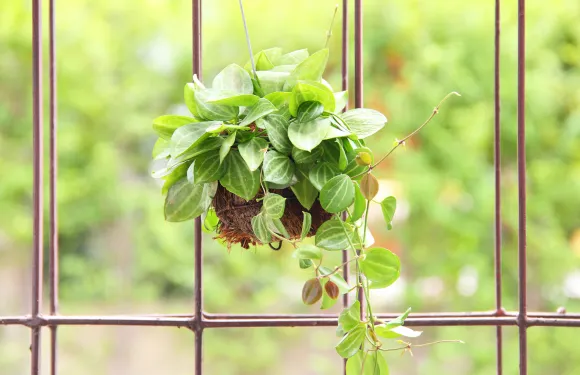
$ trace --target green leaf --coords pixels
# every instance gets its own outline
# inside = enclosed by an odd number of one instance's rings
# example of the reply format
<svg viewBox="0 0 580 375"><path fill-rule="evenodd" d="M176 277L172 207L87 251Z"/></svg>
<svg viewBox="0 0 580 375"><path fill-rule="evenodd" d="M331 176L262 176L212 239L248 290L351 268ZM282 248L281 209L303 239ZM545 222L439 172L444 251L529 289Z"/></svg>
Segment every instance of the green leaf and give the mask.
<svg viewBox="0 0 580 375"><path fill-rule="evenodd" d="M325 183L320 193L320 201L322 206L327 212L334 213L342 212L352 204L354 200L354 188L351 180L349 176L342 174L334 177Z"/></svg>
<svg viewBox="0 0 580 375"><path fill-rule="evenodd" d="M348 359L346 363L346 375L364 375L364 373L361 373L363 367L362 367L364 359L364 352L360 349L356 354Z"/></svg>
<svg viewBox="0 0 580 375"><path fill-rule="evenodd" d="M253 232L256 237L262 244L266 244L271 242L271 235L268 229L267 224L265 219L262 215L258 215L253 217L251 221L252 228Z"/></svg>
<svg viewBox="0 0 580 375"><path fill-rule="evenodd" d="M299 64L308 58L309 54L307 49L303 49L290 52L281 56L277 59L273 60L275 65L286 65Z"/></svg>
<svg viewBox="0 0 580 375"><path fill-rule="evenodd" d="M258 125L266 129L269 139L275 149L280 152L287 155L292 152L292 144L288 137L288 131L289 123L283 116L276 114L270 114L259 120Z"/></svg>
<svg viewBox="0 0 580 375"><path fill-rule="evenodd" d="M404 313L393 319L389 321L385 324L386 328L390 329L401 326L403 325L409 314L411 312L411 308L408 308Z"/></svg>
<svg viewBox="0 0 580 375"><path fill-rule="evenodd" d="M195 92L197 89L201 89L201 87L196 88L196 85L193 83L187 83L184 87L184 100L186 105L188 109L194 116L198 116L198 112L196 103L195 102ZM194 78L196 78L195 75Z"/></svg>
<svg viewBox="0 0 580 375"><path fill-rule="evenodd" d="M212 233L216 231L219 223L219 219L216 214L214 209L210 207L207 212L207 213L203 219L203 224L202 229L207 233Z"/></svg>
<svg viewBox="0 0 580 375"><path fill-rule="evenodd" d="M347 156L341 141L339 140L335 140L335 141L338 146L339 150L339 155L338 166L339 170L344 171L346 168L348 164Z"/></svg>
<svg viewBox="0 0 580 375"><path fill-rule="evenodd" d="M416 331L410 328L402 326L395 327L389 328L385 325L376 325L375 328L375 333L381 337L389 339L393 339L402 336L413 338L419 337L422 333L422 331Z"/></svg>
<svg viewBox="0 0 580 375"><path fill-rule="evenodd" d="M347 360L346 367L346 375L389 375L389 371L387 363L382 353L378 351L369 351L365 353L361 350Z"/></svg>
<svg viewBox="0 0 580 375"><path fill-rule="evenodd" d="M220 179L220 183L229 191L246 200L252 200L256 195L260 186L260 170L250 171L246 163L241 156L238 150L231 150L224 162L225 164L225 171L224 176Z"/></svg>
<svg viewBox="0 0 580 375"><path fill-rule="evenodd" d="M212 89L208 89L204 90L196 90L193 95L196 111L195 115L202 119L228 121L237 117L239 113L239 108L227 105L215 104L211 103L208 101L211 97L219 94L219 91Z"/></svg>
<svg viewBox="0 0 580 375"><path fill-rule="evenodd" d="M385 248L375 247L365 251L363 259L359 261L360 267L366 278L375 283L379 283L383 287L390 285L397 280L400 274L400 259L393 253Z"/></svg>
<svg viewBox="0 0 580 375"><path fill-rule="evenodd" d="M223 90L228 90L238 94L253 94L253 86L250 75L241 66L234 64L230 64L221 71L214 79L212 85L212 89Z"/></svg>
<svg viewBox="0 0 580 375"><path fill-rule="evenodd" d="M283 216L285 208L286 198L283 197L277 194L269 193L264 196L262 209L265 215L271 218L279 219Z"/></svg>
<svg viewBox="0 0 580 375"><path fill-rule="evenodd" d="M229 106L235 106L237 107L242 106L246 107L254 105L259 101L260 97L256 95L250 94L238 94L232 91L227 90L223 90L218 92L213 93L207 98L207 102L213 104L217 104Z"/></svg>
<svg viewBox="0 0 580 375"><path fill-rule="evenodd" d="M201 122L185 125L177 129L173 134L171 138L172 148L171 153L172 157L176 157L194 148L211 135L205 131L208 127L221 124L221 122L213 121Z"/></svg>
<svg viewBox="0 0 580 375"><path fill-rule="evenodd" d="M383 215L385 221L387 225L387 229L390 230L392 229L392 222L396 209L396 198L392 196L390 196L386 198L381 202L381 208Z"/></svg>
<svg viewBox="0 0 580 375"><path fill-rule="evenodd" d="M220 164L221 164L230 151L231 148L235 141L236 137L236 131L234 131L226 137L224 142L221 144L219 152L219 158Z"/></svg>
<svg viewBox="0 0 580 375"><path fill-rule="evenodd" d="M241 126L245 126L249 125L259 119L271 113L276 111L277 109L271 102L264 98L260 98L258 102L254 106L250 107L248 113L244 119L239 125Z"/></svg>
<svg viewBox="0 0 580 375"><path fill-rule="evenodd" d="M307 237L310 232L311 227L312 223L312 218L310 213L308 212L304 212L303 210L303 219L301 235L301 240L303 240Z"/></svg>
<svg viewBox="0 0 580 375"><path fill-rule="evenodd" d="M212 151L220 148L225 139L219 137L215 137L209 136L209 138L204 137L204 139L198 144L177 157L172 157L168 162L168 166L170 166L184 162L184 161L192 159L206 152Z"/></svg>
<svg viewBox="0 0 580 375"><path fill-rule="evenodd" d="M154 145L152 152L152 157L154 160L163 159L169 156L170 156L170 149L171 149L169 141L160 137L160 139L159 137Z"/></svg>
<svg viewBox="0 0 580 375"><path fill-rule="evenodd" d="M311 259L318 260L322 259L322 253L320 249L314 245L309 244L305 244L296 249L294 253L293 252L293 257L300 259Z"/></svg>
<svg viewBox="0 0 580 375"><path fill-rule="evenodd" d="M309 259L299 259L299 267L302 269L307 269L313 266L315 264Z"/></svg>
<svg viewBox="0 0 580 375"><path fill-rule="evenodd" d="M196 184L200 184L219 180L223 175L225 171L225 166L219 162L219 159L216 154L207 152L201 155L196 158L190 167L193 172L193 180L189 181ZM189 169L188 171L188 180L189 178Z"/></svg>
<svg viewBox="0 0 580 375"><path fill-rule="evenodd" d="M335 98L333 92L328 87L321 83L312 81L299 81L294 87L292 91L293 95L289 103L289 108L290 112L293 116L297 117L298 108L302 103L310 101L321 103L327 112L332 112L335 107Z"/></svg>
<svg viewBox="0 0 580 375"><path fill-rule="evenodd" d="M317 119L303 123L295 122L291 123L288 130L289 140L298 148L307 151L311 151L323 141L330 127L330 120L327 118L317 118Z"/></svg>
<svg viewBox="0 0 580 375"><path fill-rule="evenodd" d="M294 147L292 150L292 157L294 161L298 164L307 164L316 162L322 158L323 150L320 146L315 148L311 151L307 151Z"/></svg>
<svg viewBox="0 0 580 375"><path fill-rule="evenodd" d="M360 303L357 299L347 308L343 310L339 316L338 321L338 325L342 326L343 330L347 332L358 326L361 322L360 307Z"/></svg>
<svg viewBox="0 0 580 375"><path fill-rule="evenodd" d="M357 108L344 112L341 117L355 134L361 139L365 138L375 133L384 127L387 122L387 118L379 112L374 110L361 108Z"/></svg>
<svg viewBox="0 0 580 375"><path fill-rule="evenodd" d="M282 235L285 238L289 240L290 236L280 219L270 218L265 218L265 220L267 220L268 227L275 233Z"/></svg>
<svg viewBox="0 0 580 375"><path fill-rule="evenodd" d="M320 280L323 291L321 306L321 309L326 310L324 309L328 309L332 307L337 303L338 299L339 298L334 298L334 299L329 296L325 288L326 284L329 280L330 279L325 278Z"/></svg>
<svg viewBox="0 0 580 375"><path fill-rule="evenodd" d="M275 106L279 109L283 106L288 104L292 96L292 92L272 92L272 93L265 95L264 98L268 100Z"/></svg>
<svg viewBox="0 0 580 375"><path fill-rule="evenodd" d="M321 275L325 276L330 275L329 278L339 287L340 293L340 294L344 294L348 292L350 289L350 287L341 274L337 273L333 273L334 270L324 266L320 266L319 269Z"/></svg>
<svg viewBox="0 0 580 375"><path fill-rule="evenodd" d="M294 164L288 156L273 150L269 150L266 154L264 158L263 175L264 173L264 181L272 182L278 184L287 184L292 180L295 168Z"/></svg>
<svg viewBox="0 0 580 375"><path fill-rule="evenodd" d="M191 117L174 115L164 115L157 118L153 120L153 128L158 134L162 138L166 140L170 140L172 135L176 129L182 126L193 123L200 122L196 119Z"/></svg>
<svg viewBox="0 0 580 375"><path fill-rule="evenodd" d="M311 169L309 173L309 179L316 189L320 191L327 182L334 177L341 174L337 167L327 162L322 163L318 164Z"/></svg>
<svg viewBox="0 0 580 375"><path fill-rule="evenodd" d="M302 172L297 170L297 172L299 179L297 183L291 186L291 189L303 207L310 210L318 195L318 192L308 179Z"/></svg>
<svg viewBox="0 0 580 375"><path fill-rule="evenodd" d="M346 91L343 91L339 92L333 93L335 100L335 108L332 112L336 114L339 113L343 110L344 110L348 103L348 92Z"/></svg>
<svg viewBox="0 0 580 375"><path fill-rule="evenodd" d="M315 119L319 117L323 113L324 109L323 105L319 102L313 101L305 101L299 105L297 112L296 119L297 122L307 122Z"/></svg>
<svg viewBox="0 0 580 375"><path fill-rule="evenodd" d="M199 216L209 208L217 187L217 183L201 184L191 184L186 178L182 178L172 186L169 190L166 198L164 211L166 220L170 222L176 222L185 221Z"/></svg>
<svg viewBox="0 0 580 375"><path fill-rule="evenodd" d="M363 323L361 323L355 327L347 333L337 345L336 350L339 355L344 358L349 358L355 355L359 351L362 344L365 338L366 332L366 325Z"/></svg>
<svg viewBox="0 0 580 375"><path fill-rule="evenodd" d="M265 139L256 137L238 145L239 152L250 170L253 171L257 170L264 160L264 156L268 148L268 143Z"/></svg>
<svg viewBox="0 0 580 375"><path fill-rule="evenodd" d="M179 180L186 176L189 164L187 162L182 164L174 166L173 168L169 169L165 176L163 177L164 183L162 187L162 195L167 194L168 190Z"/></svg>
<svg viewBox="0 0 580 375"><path fill-rule="evenodd" d="M287 72L259 71L258 70L257 75L260 81L261 86L264 96L274 92L279 92L283 91L285 81L291 74Z"/></svg>
<svg viewBox="0 0 580 375"><path fill-rule="evenodd" d="M267 49L259 52L254 55L254 59L257 71L266 70L271 70L274 66L273 62L278 60L282 54L282 49L278 47ZM251 61L248 61L244 67L246 70L251 72L252 68Z"/></svg>
<svg viewBox="0 0 580 375"><path fill-rule="evenodd" d="M272 68L271 71L276 72L286 72L290 73L291 72L295 69L297 65L295 64L291 64L293 65L279 65Z"/></svg>
<svg viewBox="0 0 580 375"><path fill-rule="evenodd" d="M350 221L354 223L360 219L361 219L366 209L367 202L360 190L359 184L357 182L353 181L354 188L355 192L355 196L353 212L351 214Z"/></svg>
<svg viewBox="0 0 580 375"><path fill-rule="evenodd" d="M353 237L353 230L352 226L337 219L332 219L323 223L318 229L316 233L315 242L316 246L329 250L341 250L349 248L349 239L352 241ZM348 234L348 238L345 234L345 229Z"/></svg>
<svg viewBox="0 0 580 375"><path fill-rule="evenodd" d="M349 131L345 131L338 128L333 125L331 126L330 126L327 133L326 134L324 139L332 139L337 140L337 138L349 137L353 134Z"/></svg>
<svg viewBox="0 0 580 375"><path fill-rule="evenodd" d="M289 91L294 87L299 80L320 81L328 60L329 54L329 50L326 48L316 52L300 63L287 79L284 85L284 91Z"/></svg>

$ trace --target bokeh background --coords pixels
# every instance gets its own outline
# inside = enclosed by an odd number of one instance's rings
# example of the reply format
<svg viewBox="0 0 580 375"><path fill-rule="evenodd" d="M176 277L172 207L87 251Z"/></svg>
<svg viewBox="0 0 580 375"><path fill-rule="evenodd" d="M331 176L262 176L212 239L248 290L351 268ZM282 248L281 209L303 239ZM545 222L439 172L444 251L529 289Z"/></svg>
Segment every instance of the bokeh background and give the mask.
<svg viewBox="0 0 580 375"><path fill-rule="evenodd" d="M137 0L58 0L57 5L59 180L61 310L62 314L189 313L193 310L193 225L164 223L159 185L150 176L150 151L155 140L150 121L158 115L183 112L182 87L191 77L191 6L189 1ZM380 168L381 196L396 195L400 202L393 230L388 233L379 220L371 224L377 243L399 253L404 267L402 278L390 288L373 296L380 312L399 312L411 305L415 311L476 311L494 308L493 241L493 1L365 0L365 106L383 111L389 119L388 127L369 141L378 154L386 152L396 137L401 138L421 123L448 91L459 91L463 97L450 99L432 123ZM580 311L580 6L579 0L527 1L527 74L529 301L531 310L552 311L563 305L570 312ZM29 310L31 227L31 2L10 0L0 6L0 315L27 314ZM229 252L205 235L205 302L209 312L280 313L316 313L318 308L301 306L300 287L309 274L298 269L287 248L275 253L265 247L250 251L235 248ZM192 374L194 337L185 329L102 327L65 327L60 329L60 374ZM205 367L208 374L338 374L342 363L332 348L336 340L333 328L267 328L239 330L209 330L205 336ZM504 284L505 308L517 309L516 52L516 0L502 0L501 64ZM322 47L335 0L250 1L245 4L254 50L280 45L287 51L306 47L312 52ZM414 357L390 354L391 374L495 374L495 329L491 327L426 328L422 340L463 339L466 345L443 345L417 350ZM203 1L203 74L209 79L230 62L245 63L248 56L237 2L232 0ZM580 330L559 328L533 328L529 330L530 374L572 375L580 372ZM0 374L19 375L29 372L29 330L24 327L0 327ZM340 12L330 45L332 53L326 77L338 90L340 83ZM517 329L505 328L505 374L517 373Z"/></svg>

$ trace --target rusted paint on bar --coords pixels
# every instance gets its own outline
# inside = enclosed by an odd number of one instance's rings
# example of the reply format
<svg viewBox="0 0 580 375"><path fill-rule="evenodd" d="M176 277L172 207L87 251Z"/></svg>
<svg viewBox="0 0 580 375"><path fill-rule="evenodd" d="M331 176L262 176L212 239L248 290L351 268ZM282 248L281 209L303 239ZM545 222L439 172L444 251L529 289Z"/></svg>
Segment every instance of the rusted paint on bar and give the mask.
<svg viewBox="0 0 580 375"><path fill-rule="evenodd" d="M355 0L354 8L354 14L355 18L354 23L354 38L355 60L355 108L361 108L363 105L363 17L362 0Z"/></svg>
<svg viewBox="0 0 580 375"><path fill-rule="evenodd" d="M43 237L43 123L42 52L42 0L32 0L32 50L33 57L32 61L33 91L33 233L32 256L32 317L38 317L42 305ZM36 375L40 373L41 327L33 327L31 334L31 374Z"/></svg>
<svg viewBox="0 0 580 375"><path fill-rule="evenodd" d="M494 66L494 158L495 180L495 248L494 260L496 285L496 312L503 312L502 299L502 238L501 229L502 225L501 204L501 158L500 95L500 12L500 0L495 0ZM502 327L496 326L496 359L497 375L502 375L503 371L503 336Z"/></svg>
<svg viewBox="0 0 580 375"><path fill-rule="evenodd" d="M526 128L525 115L525 77L526 73L525 56L525 0L518 0L518 80L517 125L518 185L519 215L518 213L518 251L519 285L519 313L518 320L519 328L520 368L520 375L527 375L527 250L526 217L526 155L525 132Z"/></svg>

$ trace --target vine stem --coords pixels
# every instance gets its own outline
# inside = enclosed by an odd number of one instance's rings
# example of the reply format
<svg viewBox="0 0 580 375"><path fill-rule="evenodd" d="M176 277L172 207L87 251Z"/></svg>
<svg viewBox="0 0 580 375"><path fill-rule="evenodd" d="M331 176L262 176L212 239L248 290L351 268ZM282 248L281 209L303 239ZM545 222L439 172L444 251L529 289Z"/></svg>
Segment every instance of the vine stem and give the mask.
<svg viewBox="0 0 580 375"><path fill-rule="evenodd" d="M401 347L395 348L378 348L378 350L388 352L394 351L409 350L413 347L424 347L437 344L446 343L458 343L463 344L465 343L461 340L440 340L436 341L422 344L413 344L405 342L402 342L406 345Z"/></svg>
<svg viewBox="0 0 580 375"><path fill-rule="evenodd" d="M402 139L397 141L395 145L392 149L377 162L369 166L367 170L353 177L354 178L358 177L366 173L369 173L380 164L389 156L400 146L404 144L410 138L416 134L421 130L428 124L430 123L433 118L437 115L442 104L450 97L454 95L461 96L458 92L451 92L447 94L433 110L431 114L426 121L422 123L419 127L409 134Z"/></svg>
<svg viewBox="0 0 580 375"><path fill-rule="evenodd" d="M331 37L332 35L332 29L336 16L339 6L340 5L336 4L331 21L327 34L326 38L325 47L323 48L327 48Z"/></svg>
<svg viewBox="0 0 580 375"><path fill-rule="evenodd" d="M322 277L327 277L331 276L335 274L343 268L341 267L343 267L353 261L355 261L358 259L358 255L357 257L352 258L338 266L336 266L334 270L330 273L325 275L322 275Z"/></svg>

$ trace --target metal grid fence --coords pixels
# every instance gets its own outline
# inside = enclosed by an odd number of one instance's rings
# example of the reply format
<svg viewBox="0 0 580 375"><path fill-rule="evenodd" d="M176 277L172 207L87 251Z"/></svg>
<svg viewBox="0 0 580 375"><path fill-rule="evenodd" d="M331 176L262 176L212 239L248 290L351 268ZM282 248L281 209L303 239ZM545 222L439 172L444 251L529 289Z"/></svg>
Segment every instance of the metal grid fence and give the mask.
<svg viewBox="0 0 580 375"><path fill-rule="evenodd" d="M199 218L195 220L194 252L195 256L194 283L195 308L192 315L63 316L58 314L58 217L56 201L57 145L55 18L55 0L48 0L49 60L49 137L49 213L50 217L49 240L49 315L42 313L43 277L43 169L44 156L43 145L42 0L32 0L33 141L33 235L32 258L32 306L30 315L0 317L0 325L23 325L31 328L31 375L40 375L41 331L47 326L50 333L50 375L58 374L57 360L58 356L57 334L58 326L69 325L101 325L187 327L194 333L195 359L194 374L201 375L203 371L203 335L205 330L215 328L261 327L336 326L338 316L333 314L239 315L206 313L203 304L203 259L201 222ZM495 101L494 142L495 192L495 254L496 301L495 308L491 311L456 313L425 313L411 314L405 323L410 326L496 326L497 374L502 374L502 326L517 326L519 333L519 351L520 375L527 375L527 328L537 326L580 327L580 314L528 312L526 298L526 212L525 77L525 0L518 0L518 68L517 135L519 219L518 229L519 311L509 312L502 307L501 274L501 238L500 101L500 0L490 1L490 6L495 5L494 97ZM362 0L354 0L354 51L355 57L354 76L355 108L363 105L363 33ZM201 76L201 31L202 9L201 0L192 0L192 68L194 74ZM348 5L348 0L342 0L342 90L348 89ZM348 305L348 295L344 295L343 304ZM384 319L396 315L379 315ZM349 260L346 250L342 259ZM344 276L349 274L345 265Z"/></svg>

